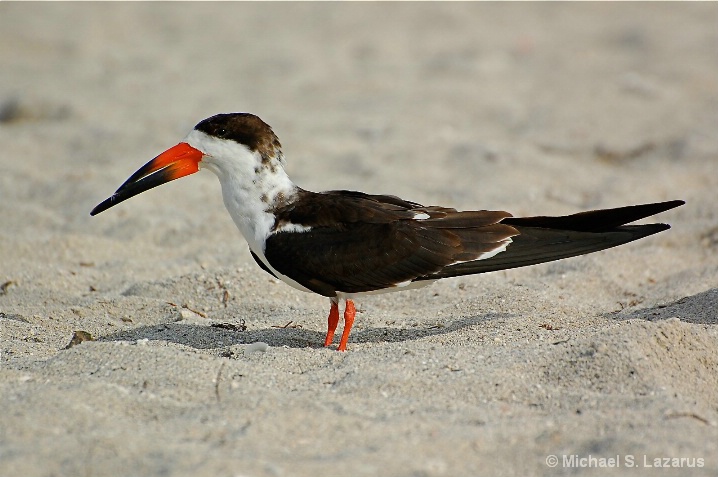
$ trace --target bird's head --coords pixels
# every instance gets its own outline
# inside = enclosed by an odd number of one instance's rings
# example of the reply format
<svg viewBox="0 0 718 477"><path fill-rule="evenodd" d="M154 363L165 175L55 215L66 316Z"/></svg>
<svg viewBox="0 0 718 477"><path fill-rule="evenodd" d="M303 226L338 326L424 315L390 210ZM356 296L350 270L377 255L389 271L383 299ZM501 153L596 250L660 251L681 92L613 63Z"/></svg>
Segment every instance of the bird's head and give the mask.
<svg viewBox="0 0 718 477"><path fill-rule="evenodd" d="M91 212L93 216L136 195L170 181L195 173L201 168L206 168L217 174L221 182L226 177L239 178L252 182L254 177L266 172L275 173L285 165L279 141L269 125L256 116L248 113L229 113L216 115L199 122L183 141L162 153L143 166L121 185L113 195L95 207Z"/></svg>

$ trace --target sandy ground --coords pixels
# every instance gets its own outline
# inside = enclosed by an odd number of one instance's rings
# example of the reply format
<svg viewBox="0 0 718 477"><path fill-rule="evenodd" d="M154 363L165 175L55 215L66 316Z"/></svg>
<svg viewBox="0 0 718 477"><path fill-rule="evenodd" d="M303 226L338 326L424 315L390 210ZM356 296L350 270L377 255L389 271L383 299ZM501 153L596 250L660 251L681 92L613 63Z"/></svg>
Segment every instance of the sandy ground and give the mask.
<svg viewBox="0 0 718 477"><path fill-rule="evenodd" d="M1 4L0 22L0 476L225 476L718 475L718 5L702 4ZM681 198L688 204L653 220L671 223L674 229L617 249L530 268L443 281L427 289L363 299L347 354L321 348L328 302L295 290L259 271L223 206L217 179L207 171L148 192L92 219L88 212L150 158L179 141L196 122L216 112L252 111L272 125L282 140L290 174L300 186L315 190L349 188L460 208L504 209L516 214L565 214L581 210ZM97 338L65 349L77 329ZM269 350L246 353L248 344L268 342Z"/></svg>

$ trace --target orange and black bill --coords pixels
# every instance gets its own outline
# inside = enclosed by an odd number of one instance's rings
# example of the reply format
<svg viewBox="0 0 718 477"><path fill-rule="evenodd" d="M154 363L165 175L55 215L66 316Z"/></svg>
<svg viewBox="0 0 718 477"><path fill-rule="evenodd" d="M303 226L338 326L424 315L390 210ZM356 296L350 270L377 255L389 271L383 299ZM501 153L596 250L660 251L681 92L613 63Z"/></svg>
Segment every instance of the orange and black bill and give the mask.
<svg viewBox="0 0 718 477"><path fill-rule="evenodd" d="M131 176L126 182L121 185L113 195L95 207L91 212L91 216L98 214L136 195L165 183L194 173L199 170L199 164L204 154L186 143L180 143L151 160Z"/></svg>

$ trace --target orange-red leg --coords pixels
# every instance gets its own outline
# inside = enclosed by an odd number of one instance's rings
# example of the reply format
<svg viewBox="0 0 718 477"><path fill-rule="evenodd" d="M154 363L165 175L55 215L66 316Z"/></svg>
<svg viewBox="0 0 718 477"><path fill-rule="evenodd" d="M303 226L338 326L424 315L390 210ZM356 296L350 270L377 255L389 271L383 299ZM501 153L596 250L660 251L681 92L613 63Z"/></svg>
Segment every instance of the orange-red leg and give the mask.
<svg viewBox="0 0 718 477"><path fill-rule="evenodd" d="M338 351L346 351L346 348L350 332L353 325L354 320L356 311L355 306L352 300L346 300L344 315L345 322L343 331Z"/></svg>
<svg viewBox="0 0 718 477"><path fill-rule="evenodd" d="M337 302L332 301L330 311L328 318L328 329L326 335L325 342L324 346L326 347L332 344L334 334L337 327L339 319L338 304Z"/></svg>

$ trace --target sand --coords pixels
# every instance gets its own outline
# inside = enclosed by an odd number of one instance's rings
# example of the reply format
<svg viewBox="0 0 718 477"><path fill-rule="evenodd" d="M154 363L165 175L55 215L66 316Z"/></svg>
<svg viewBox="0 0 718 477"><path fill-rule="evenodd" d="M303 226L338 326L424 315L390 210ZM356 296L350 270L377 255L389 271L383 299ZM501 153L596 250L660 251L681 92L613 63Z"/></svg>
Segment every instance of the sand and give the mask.
<svg viewBox="0 0 718 477"><path fill-rule="evenodd" d="M0 4L0 476L232 476L715 475L718 470L718 38L716 4L283 4ZM251 111L272 125L282 141L291 177L308 190L349 189L395 194L425 204L507 210L517 215L566 214L589 209L684 198L687 204L650 220L671 223L672 230L609 251L529 268L442 281L429 288L362 299L347 354L322 348L328 300L296 291L259 270L222 204L217 178L207 171L145 193L92 219L88 212L145 162L179 141L195 123L213 113ZM77 330L95 338L66 348Z"/></svg>

